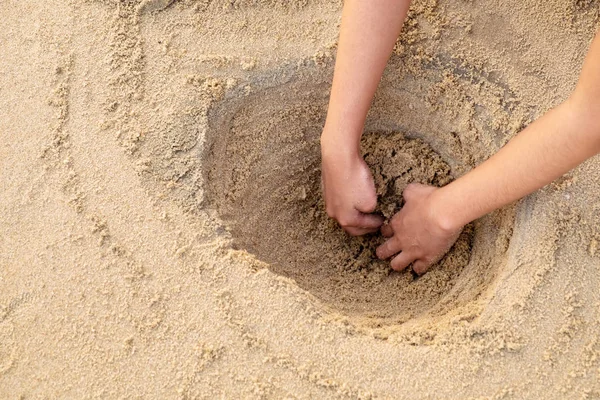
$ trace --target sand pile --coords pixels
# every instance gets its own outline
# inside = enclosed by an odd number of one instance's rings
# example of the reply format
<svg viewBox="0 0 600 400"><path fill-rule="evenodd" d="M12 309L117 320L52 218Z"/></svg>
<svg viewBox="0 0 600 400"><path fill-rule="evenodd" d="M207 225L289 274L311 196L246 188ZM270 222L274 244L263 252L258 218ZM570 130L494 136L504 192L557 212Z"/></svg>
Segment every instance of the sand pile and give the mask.
<svg viewBox="0 0 600 400"><path fill-rule="evenodd" d="M325 216L320 195L318 137L324 121L335 54L341 3L317 0L197 0L49 1L35 3L8 1L0 4L0 108L0 203L0 398L424 398L597 398L600 394L600 251L599 161L595 158L534 195L483 218L468 227L451 253L422 278L392 271L371 256L379 236L354 240L346 236ZM440 186L465 173L498 150L523 127L568 96L599 20L599 1L453 1L415 0L369 113L362 148L376 180L382 213L389 216L402 205L399 192L411 180Z"/></svg>

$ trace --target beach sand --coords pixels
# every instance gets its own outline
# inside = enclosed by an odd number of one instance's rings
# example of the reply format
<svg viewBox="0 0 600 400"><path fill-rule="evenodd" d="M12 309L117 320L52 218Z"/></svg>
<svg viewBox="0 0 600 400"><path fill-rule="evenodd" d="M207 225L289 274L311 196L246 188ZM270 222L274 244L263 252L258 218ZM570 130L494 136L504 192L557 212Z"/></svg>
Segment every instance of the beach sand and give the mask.
<svg viewBox="0 0 600 400"><path fill-rule="evenodd" d="M318 138L325 118L339 29L342 2L319 0L81 0L36 2L8 0L0 4L0 276L0 398L311 399L315 398L406 399L433 398L479 399L600 398L600 159L595 157L542 190L470 224L450 253L424 276L393 272L371 255L380 237L350 239L326 217L321 200ZM372 105L363 137L363 153L375 175L382 213L389 216L402 205L399 194L410 181L444 185L484 161L528 124L569 96L599 21L600 4L597 0L501 1L415 0Z"/></svg>

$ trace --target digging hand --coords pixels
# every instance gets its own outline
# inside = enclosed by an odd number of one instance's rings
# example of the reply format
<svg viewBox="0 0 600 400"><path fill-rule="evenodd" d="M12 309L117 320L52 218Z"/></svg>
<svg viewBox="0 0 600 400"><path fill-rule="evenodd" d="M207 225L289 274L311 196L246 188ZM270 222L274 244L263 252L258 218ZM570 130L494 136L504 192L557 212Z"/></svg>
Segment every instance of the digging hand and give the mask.
<svg viewBox="0 0 600 400"><path fill-rule="evenodd" d="M351 235L356 236L375 232L383 225L383 217L371 213L376 209L377 199L373 177L368 167L360 155L346 151L341 148L328 148L322 146L322 184L327 213L331 217L337 220L343 229Z"/></svg>
<svg viewBox="0 0 600 400"><path fill-rule="evenodd" d="M458 238L462 229L445 229L440 222L441 215L433 201L431 195L439 189L431 186L416 184L411 184L404 190L403 195L406 204L391 220L389 224L384 225L381 229L382 235L388 238L382 245L377 248L377 256L381 259L386 259L395 255L391 262L391 267L395 270L403 270L413 263L412 270L420 275L426 272L430 266L441 259L449 250Z"/></svg>

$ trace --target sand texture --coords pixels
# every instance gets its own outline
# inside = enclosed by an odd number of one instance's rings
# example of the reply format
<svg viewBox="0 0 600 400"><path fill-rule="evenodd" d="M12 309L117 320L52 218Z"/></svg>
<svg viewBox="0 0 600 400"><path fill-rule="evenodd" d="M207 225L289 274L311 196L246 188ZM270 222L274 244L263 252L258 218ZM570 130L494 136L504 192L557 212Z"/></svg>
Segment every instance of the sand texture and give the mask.
<svg viewBox="0 0 600 400"><path fill-rule="evenodd" d="M372 254L381 237L349 238L326 216L320 194L319 134L326 116L342 2L319 0L119 0L22 1L0 1L0 298L0 399L137 399L438 399L600 399L600 160L595 157L547 187L468 226L450 253L422 277L392 271ZM574 86L588 46L599 24L600 4L597 0L506 0L484 1L415 0L369 113L362 144L363 154L374 175L380 201L378 211L389 218L402 204L401 191L411 181L443 186L488 158L529 123L566 98Z"/></svg>
<svg viewBox="0 0 600 400"><path fill-rule="evenodd" d="M327 216L321 194L319 138L321 123L309 124L302 121L320 113L304 107L296 112L273 113L282 119L269 118L268 124L232 126L229 134L221 134L211 152L207 182L213 193L211 200L232 236L234 249L245 249L267 264L276 273L293 279L297 284L342 313L373 325L396 324L407 321L438 303L443 294L448 292L469 261L473 228L469 226L449 253L430 273L418 279L410 272L392 273L388 262L376 259L375 248L384 242L380 234L356 238L346 235L333 220ZM389 219L401 208L403 189L412 182L441 186L451 181L449 166L420 139L406 140L401 133L365 133L361 146L365 160L371 167L378 192L379 204L377 212Z"/></svg>

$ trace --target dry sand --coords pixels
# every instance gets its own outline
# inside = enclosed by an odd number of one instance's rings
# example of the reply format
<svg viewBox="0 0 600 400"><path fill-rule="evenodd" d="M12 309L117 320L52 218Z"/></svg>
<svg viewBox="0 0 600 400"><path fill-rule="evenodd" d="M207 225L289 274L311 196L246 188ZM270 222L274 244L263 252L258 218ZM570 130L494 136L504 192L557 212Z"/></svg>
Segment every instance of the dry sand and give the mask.
<svg viewBox="0 0 600 400"><path fill-rule="evenodd" d="M118 0L25 1L5 0L0 5L0 343L0 398L33 398L600 398L600 159L594 158L539 192L473 223L446 258L422 278L391 271L368 256L379 237L350 240L325 218L319 194L318 134L324 120L342 3L320 0ZM411 180L441 185L461 175L494 153L523 127L568 96L600 19L598 0L415 1L369 114L363 150L377 180L385 215L401 205L396 194Z"/></svg>

